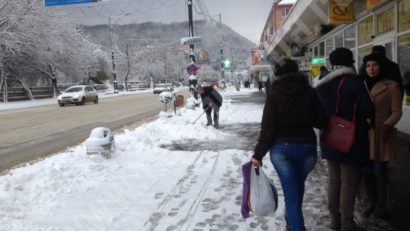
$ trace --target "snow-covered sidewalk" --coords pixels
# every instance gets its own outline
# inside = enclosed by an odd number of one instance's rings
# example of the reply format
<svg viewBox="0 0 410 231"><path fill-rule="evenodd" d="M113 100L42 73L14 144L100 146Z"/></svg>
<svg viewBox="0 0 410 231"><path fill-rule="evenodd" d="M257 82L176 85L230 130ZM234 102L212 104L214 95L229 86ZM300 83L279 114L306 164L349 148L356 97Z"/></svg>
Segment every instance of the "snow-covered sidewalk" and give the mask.
<svg viewBox="0 0 410 231"><path fill-rule="evenodd" d="M156 230L160 231L183 230L285 230L283 196L279 181L270 162L266 158L264 170L274 181L279 193L279 207L274 217L251 217L243 220L240 213L242 194L242 178L241 165L249 161L253 147L241 148L237 145L215 152L214 145L221 142L232 143L238 139L237 135L227 132L225 128L219 129L204 126L206 122L205 116L201 117L196 124L191 123L201 114L201 107L195 110L183 109L171 117L161 116L158 120L114 135L117 149L112 158L107 160L99 156L87 156L84 143L52 156L34 164L15 169L0 178L0 230L17 231L98 230ZM327 230L326 187L327 178L324 161L319 160L315 169L309 177L306 186L304 209L307 230ZM229 89L221 93L225 99L220 112L220 124L224 127L239 124L259 123L262 115L263 105L252 103L239 103L234 98L249 97L254 89L243 89L239 92ZM188 151L182 148L166 148L178 144L188 146L199 144L205 148Z"/></svg>

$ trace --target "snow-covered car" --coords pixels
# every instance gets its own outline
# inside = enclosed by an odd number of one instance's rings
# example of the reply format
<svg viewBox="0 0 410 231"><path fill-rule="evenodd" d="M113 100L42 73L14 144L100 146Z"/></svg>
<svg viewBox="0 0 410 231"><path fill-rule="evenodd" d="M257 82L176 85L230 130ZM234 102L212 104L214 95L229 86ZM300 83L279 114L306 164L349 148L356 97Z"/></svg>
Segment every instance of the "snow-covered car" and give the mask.
<svg viewBox="0 0 410 231"><path fill-rule="evenodd" d="M153 93L156 94L160 94L161 92L168 91L173 91L173 88L171 84L155 84L154 86Z"/></svg>
<svg viewBox="0 0 410 231"><path fill-rule="evenodd" d="M96 104L98 103L98 95L97 90L93 87L89 85L75 85L77 86L72 86L66 89L63 93L58 96L58 102L59 106L63 106L67 104L70 104L83 105L87 102L92 102Z"/></svg>

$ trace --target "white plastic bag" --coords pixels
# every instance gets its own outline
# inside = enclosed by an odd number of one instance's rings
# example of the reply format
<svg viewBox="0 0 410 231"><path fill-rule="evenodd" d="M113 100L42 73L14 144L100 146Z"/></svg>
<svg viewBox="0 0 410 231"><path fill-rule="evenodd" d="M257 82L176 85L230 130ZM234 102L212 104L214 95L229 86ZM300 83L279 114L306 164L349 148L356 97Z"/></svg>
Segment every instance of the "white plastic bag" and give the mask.
<svg viewBox="0 0 410 231"><path fill-rule="evenodd" d="M253 214L257 216L273 216L276 210L277 206L277 195L276 190L271 181L265 174L262 168L252 168L250 176L250 199L249 197L250 204L250 208Z"/></svg>

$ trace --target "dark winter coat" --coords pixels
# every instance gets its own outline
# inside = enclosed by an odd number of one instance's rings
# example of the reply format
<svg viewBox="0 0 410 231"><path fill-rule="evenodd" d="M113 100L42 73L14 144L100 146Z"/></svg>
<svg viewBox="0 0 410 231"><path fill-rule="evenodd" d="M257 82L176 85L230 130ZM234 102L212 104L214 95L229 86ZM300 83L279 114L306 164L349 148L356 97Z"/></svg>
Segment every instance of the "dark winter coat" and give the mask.
<svg viewBox="0 0 410 231"><path fill-rule="evenodd" d="M287 75L282 76L271 85L271 90L267 95L264 108L259 139L254 151L254 158L260 161L276 141L283 142L306 143L316 144L316 137L313 128L323 128L326 123L326 116L319 99L314 89L310 87L307 81L306 76L300 73L292 73Z"/></svg>
<svg viewBox="0 0 410 231"><path fill-rule="evenodd" d="M203 86L204 93L200 95L203 103L203 108L209 107L208 106L209 102L216 104L219 107L223 106L222 105L223 99L222 97L213 87L209 86L205 86L204 88Z"/></svg>
<svg viewBox="0 0 410 231"><path fill-rule="evenodd" d="M336 106L336 93L338 85L342 78L346 77L343 85L340 90L339 113L337 114L345 118L351 120L353 116L353 109L354 101L357 105L356 116L356 141L349 153L340 153L321 144L322 157L328 159L342 163L362 165L362 164L369 159L369 145L368 126L366 120L374 115L375 111L374 105L370 98L363 81L357 76L355 70L349 67L342 67L332 71L322 79L317 81L314 85L326 112L328 118L335 114Z"/></svg>

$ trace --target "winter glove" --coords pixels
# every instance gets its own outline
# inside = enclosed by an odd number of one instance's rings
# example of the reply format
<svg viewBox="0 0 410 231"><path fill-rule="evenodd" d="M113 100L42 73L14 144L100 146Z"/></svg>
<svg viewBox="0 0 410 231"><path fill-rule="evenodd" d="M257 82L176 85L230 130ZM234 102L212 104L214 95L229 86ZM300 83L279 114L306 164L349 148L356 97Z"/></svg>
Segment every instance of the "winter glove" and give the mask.
<svg viewBox="0 0 410 231"><path fill-rule="evenodd" d="M383 142L386 142L389 138L391 134L392 130L392 126L388 124L384 124L382 128L382 138Z"/></svg>
<svg viewBox="0 0 410 231"><path fill-rule="evenodd" d="M209 108L213 108L213 104L211 103L209 103L208 106Z"/></svg>

